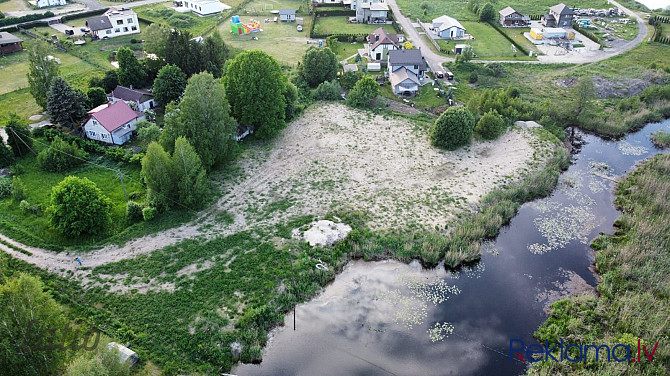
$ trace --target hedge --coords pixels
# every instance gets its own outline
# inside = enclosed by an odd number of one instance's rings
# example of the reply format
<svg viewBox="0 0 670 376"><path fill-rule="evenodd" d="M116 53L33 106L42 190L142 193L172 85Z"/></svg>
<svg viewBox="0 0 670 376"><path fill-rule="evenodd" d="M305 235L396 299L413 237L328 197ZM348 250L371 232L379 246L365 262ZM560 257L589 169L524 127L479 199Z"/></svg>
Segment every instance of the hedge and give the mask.
<svg viewBox="0 0 670 376"><path fill-rule="evenodd" d="M529 56L530 52L530 51L526 49L526 48L519 44L506 33L499 24L494 21L490 21L489 24L495 29L505 38L515 46L518 51L527 56Z"/></svg>
<svg viewBox="0 0 670 376"><path fill-rule="evenodd" d="M315 11L316 17L331 17L344 16L351 17L356 16L356 11L341 9L337 9L339 10Z"/></svg>
<svg viewBox="0 0 670 376"><path fill-rule="evenodd" d="M62 16L61 19L62 22L78 19L79 19L91 16L96 16L104 13L110 8L107 7L103 8L74 14L66 15Z"/></svg>
<svg viewBox="0 0 670 376"><path fill-rule="evenodd" d="M343 42L350 42L352 37L354 38L358 38L362 37L365 38L370 34L314 34L309 37L314 38L321 38L325 39L330 38L337 38L338 41Z"/></svg>
<svg viewBox="0 0 670 376"><path fill-rule="evenodd" d="M82 149L87 152L104 155L116 161L132 164L140 165L143 157L145 153L138 153L136 154L121 147L105 146L95 141L62 133L60 130L52 129L36 128L34 136L38 137L42 134L48 141L52 141L56 136L60 136L65 141L70 142L74 142Z"/></svg>
<svg viewBox="0 0 670 376"><path fill-rule="evenodd" d="M582 34L591 40L601 45L602 47L602 43L601 39L590 31L580 27L578 23L574 22L573 21L572 27L573 25L573 29Z"/></svg>
<svg viewBox="0 0 670 376"><path fill-rule="evenodd" d="M13 25L21 23L26 22L37 20L44 18L52 17L56 14L50 11L46 11L48 12L37 14L31 14L20 17L16 17L0 19L0 27L4 26Z"/></svg>

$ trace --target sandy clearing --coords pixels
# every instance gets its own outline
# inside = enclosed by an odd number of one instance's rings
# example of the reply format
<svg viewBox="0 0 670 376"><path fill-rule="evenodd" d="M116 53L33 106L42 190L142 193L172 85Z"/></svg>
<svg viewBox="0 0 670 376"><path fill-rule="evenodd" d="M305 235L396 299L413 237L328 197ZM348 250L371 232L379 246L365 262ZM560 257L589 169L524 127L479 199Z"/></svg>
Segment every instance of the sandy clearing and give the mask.
<svg viewBox="0 0 670 376"><path fill-rule="evenodd" d="M15 257L55 273L67 276L70 271L78 280L89 281L90 268L139 256L189 238L224 236L258 226L270 226L295 216L309 214L320 216L339 208L369 211L371 228L379 230L404 227L443 228L456 212L472 208L482 196L498 185L509 181L526 169L542 151L528 129L515 127L495 142L481 142L455 152L441 151L429 145L425 131L408 120L353 110L341 104L328 104L313 107L284 130L278 138L264 146L252 147L237 162L244 172L241 178L224 183L222 190L225 194L211 207L199 214L197 219L179 227L133 240L122 246L112 245L87 253L74 251L59 253L23 245L0 234L0 240L31 252L30 256L0 243L0 249ZM215 214L223 212L233 215L234 222L230 225L215 220ZM82 257L84 269L79 268L74 259L77 255ZM194 267L183 272L196 272Z"/></svg>

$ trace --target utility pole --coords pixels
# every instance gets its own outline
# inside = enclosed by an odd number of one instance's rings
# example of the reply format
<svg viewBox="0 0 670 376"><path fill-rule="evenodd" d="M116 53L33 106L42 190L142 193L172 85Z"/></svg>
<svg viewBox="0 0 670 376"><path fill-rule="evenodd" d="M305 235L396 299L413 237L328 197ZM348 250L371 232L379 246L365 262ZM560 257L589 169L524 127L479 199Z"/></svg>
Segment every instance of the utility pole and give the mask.
<svg viewBox="0 0 670 376"><path fill-rule="evenodd" d="M124 174L120 171L119 170L119 175L125 200L128 201L128 197L126 191L123 178L124 176Z"/></svg>
<svg viewBox="0 0 670 376"><path fill-rule="evenodd" d="M291 270L292 286L292 291L296 297L297 298L297 294L295 294L295 283L293 265L292 257L291 253L291 249L289 249L289 254ZM296 329L296 310L297 300L296 301L293 308L293 322L294 332Z"/></svg>

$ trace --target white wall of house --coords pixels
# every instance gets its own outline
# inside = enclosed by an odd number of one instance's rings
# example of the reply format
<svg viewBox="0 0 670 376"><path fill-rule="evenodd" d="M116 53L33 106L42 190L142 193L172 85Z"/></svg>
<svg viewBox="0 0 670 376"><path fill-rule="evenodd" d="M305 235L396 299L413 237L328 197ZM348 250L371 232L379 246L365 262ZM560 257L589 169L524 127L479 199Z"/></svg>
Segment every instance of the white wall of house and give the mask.
<svg viewBox="0 0 670 376"><path fill-rule="evenodd" d="M59 6L66 5L68 1L64 0L37 0L35 5L39 8L54 6Z"/></svg>
<svg viewBox="0 0 670 376"><path fill-rule="evenodd" d="M196 0L194 1L188 0L183 1L183 6L193 12L201 16L222 13L224 6L218 1L200 1Z"/></svg>
<svg viewBox="0 0 670 376"><path fill-rule="evenodd" d="M407 91L413 92L414 93L418 91L419 89L418 85L417 85L412 81L408 79L404 81L403 81L395 86L394 91L395 95L400 95Z"/></svg>
<svg viewBox="0 0 670 376"><path fill-rule="evenodd" d="M114 14L114 12L108 12L107 15L112 25L112 28L104 30L99 30L97 34L99 38L108 37L110 38L120 36L140 33L140 27L137 16L136 14Z"/></svg>
<svg viewBox="0 0 670 376"><path fill-rule="evenodd" d="M368 52L371 59L376 60L386 60L388 55L388 51L395 50L399 49L392 44L382 44L378 46L374 49L370 49L370 43L368 46Z"/></svg>
<svg viewBox="0 0 670 376"><path fill-rule="evenodd" d="M104 128L95 118L91 117L84 125L84 130L86 135L89 139L96 140L111 144L121 145L130 139L132 132L136 130L136 122L145 118L141 116L125 124L111 133ZM132 131L123 136L118 135L128 130L129 129Z"/></svg>
<svg viewBox="0 0 670 376"><path fill-rule="evenodd" d="M465 32L466 31L455 26L453 26L437 33L440 38L445 39L460 38L464 37Z"/></svg>
<svg viewBox="0 0 670 376"><path fill-rule="evenodd" d="M138 106L138 110L139 112L143 112L146 110L155 108L157 105L154 99L153 98L149 100L144 102L133 102ZM115 103L121 99L113 97L107 97L109 102L114 103ZM129 101L127 103L131 102L133 101Z"/></svg>

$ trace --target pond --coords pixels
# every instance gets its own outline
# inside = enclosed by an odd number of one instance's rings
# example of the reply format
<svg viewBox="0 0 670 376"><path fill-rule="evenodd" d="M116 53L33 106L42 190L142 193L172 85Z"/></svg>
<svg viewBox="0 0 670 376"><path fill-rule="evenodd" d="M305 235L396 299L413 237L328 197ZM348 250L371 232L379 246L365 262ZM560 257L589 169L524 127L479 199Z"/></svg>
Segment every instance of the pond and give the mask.
<svg viewBox="0 0 670 376"><path fill-rule="evenodd" d="M592 135L580 134L572 166L560 176L558 187L550 197L525 204L494 242L484 245L482 261L457 272L448 272L442 267L426 271L416 262L408 265L393 261L375 262L353 261L318 297L296 308L296 331L293 330L293 314L287 313L284 326L276 330L263 355L261 365L241 365L232 372L237 375L515 375L525 373L526 363L509 356L510 339L520 339L527 345L537 342L531 334L545 321L548 303L568 295L593 294L596 278L590 270L594 257L588 244L601 232L612 234L612 223L620 214L613 206L615 179L634 168L635 164L659 152L650 141L650 133L660 129L670 130L669 121L651 124L619 141L604 140Z"/></svg>

